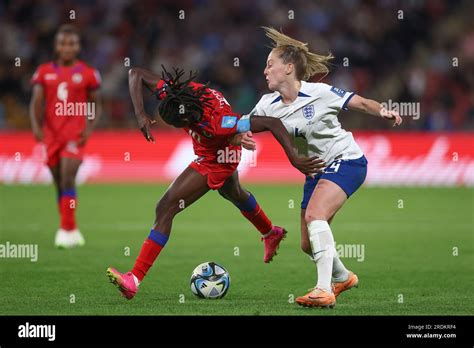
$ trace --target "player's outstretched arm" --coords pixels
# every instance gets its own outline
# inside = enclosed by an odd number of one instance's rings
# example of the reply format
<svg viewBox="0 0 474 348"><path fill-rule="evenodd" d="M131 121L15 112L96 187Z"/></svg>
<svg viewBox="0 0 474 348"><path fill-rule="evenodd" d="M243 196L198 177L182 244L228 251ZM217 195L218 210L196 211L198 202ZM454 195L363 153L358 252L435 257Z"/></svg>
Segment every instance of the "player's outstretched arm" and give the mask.
<svg viewBox="0 0 474 348"><path fill-rule="evenodd" d="M324 161L315 157L310 158L306 157L299 157L294 148L292 140L286 129L280 119L272 117L260 116L250 116L250 131L256 133L266 131L270 131L283 148L291 164L302 173L306 175L312 175L321 172L325 165Z"/></svg>
<svg viewBox="0 0 474 348"><path fill-rule="evenodd" d="M362 112L387 119L394 120L393 126L399 126L402 122L402 118L397 112L385 109L380 103L374 100L364 98L356 94L349 100L347 105L348 109Z"/></svg>
<svg viewBox="0 0 474 348"><path fill-rule="evenodd" d="M130 94L134 108L135 115L137 119L139 127L146 139L154 143L155 141L151 133L151 125L156 122L146 112L144 108L143 95L143 86L147 87L152 92L161 78L158 74L146 69L134 67L129 70L129 88Z"/></svg>
<svg viewBox="0 0 474 348"><path fill-rule="evenodd" d="M32 96L29 107L29 111L32 129L34 136L37 141L43 141L43 133L41 128L43 115L44 95L43 87L38 84L33 85L33 91Z"/></svg>

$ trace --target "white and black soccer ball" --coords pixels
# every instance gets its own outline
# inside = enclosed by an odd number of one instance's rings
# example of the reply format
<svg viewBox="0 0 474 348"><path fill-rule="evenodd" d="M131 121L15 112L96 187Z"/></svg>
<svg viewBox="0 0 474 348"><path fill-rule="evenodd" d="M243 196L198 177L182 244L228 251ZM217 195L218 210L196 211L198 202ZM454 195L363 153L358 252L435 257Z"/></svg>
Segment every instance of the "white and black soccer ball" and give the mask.
<svg viewBox="0 0 474 348"><path fill-rule="evenodd" d="M230 283L230 276L226 269L214 262L206 262L197 266L194 270L191 276L190 283L191 289L194 294L200 298L217 299L224 297L229 289Z"/></svg>

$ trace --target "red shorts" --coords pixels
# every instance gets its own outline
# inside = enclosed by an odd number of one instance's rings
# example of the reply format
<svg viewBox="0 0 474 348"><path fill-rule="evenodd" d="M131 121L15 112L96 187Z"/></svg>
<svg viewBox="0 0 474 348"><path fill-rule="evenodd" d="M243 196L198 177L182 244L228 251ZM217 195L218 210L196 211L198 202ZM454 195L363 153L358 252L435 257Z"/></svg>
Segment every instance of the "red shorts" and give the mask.
<svg viewBox="0 0 474 348"><path fill-rule="evenodd" d="M65 141L54 141L46 143L47 154L46 163L47 166L52 167L56 166L59 162L62 157L72 158L82 160L84 155L84 147L77 146L77 140L69 140Z"/></svg>
<svg viewBox="0 0 474 348"><path fill-rule="evenodd" d="M227 179L235 172L237 168L239 163L229 163L223 164L212 161L193 161L189 166L195 170L202 175L207 177L207 184L210 189L215 190L221 188L224 184Z"/></svg>

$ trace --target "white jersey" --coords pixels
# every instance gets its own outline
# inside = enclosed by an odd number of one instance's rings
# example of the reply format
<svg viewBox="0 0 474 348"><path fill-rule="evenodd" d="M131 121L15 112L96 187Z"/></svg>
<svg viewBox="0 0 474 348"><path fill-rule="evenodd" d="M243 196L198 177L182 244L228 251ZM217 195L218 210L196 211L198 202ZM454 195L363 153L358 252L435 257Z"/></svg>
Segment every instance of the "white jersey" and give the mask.
<svg viewBox="0 0 474 348"><path fill-rule="evenodd" d="M342 128L337 116L341 108L346 110L346 105L354 94L324 83L310 83L302 81L300 90L296 99L290 104L284 104L279 92L270 93L263 96L249 115L279 117L289 133L293 138L299 154L309 156L317 156L325 161L329 165L337 157L343 159L356 159L362 157L363 153L355 141L351 132L347 132Z"/></svg>

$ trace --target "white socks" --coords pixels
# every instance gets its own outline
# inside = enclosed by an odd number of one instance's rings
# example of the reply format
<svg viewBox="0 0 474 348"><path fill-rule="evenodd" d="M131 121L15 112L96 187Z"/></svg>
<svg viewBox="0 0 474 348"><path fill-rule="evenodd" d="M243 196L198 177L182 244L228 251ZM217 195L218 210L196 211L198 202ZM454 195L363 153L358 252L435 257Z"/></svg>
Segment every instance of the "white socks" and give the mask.
<svg viewBox="0 0 474 348"><path fill-rule="evenodd" d="M336 250L334 251L333 264L333 268L332 277L334 282L343 282L347 280L349 276L349 272L345 267L340 259L338 254Z"/></svg>
<svg viewBox="0 0 474 348"><path fill-rule="evenodd" d="M318 278L316 287L325 290L330 293L332 293L331 282L333 267L333 258L336 252L334 245L334 239L331 230L327 221L321 220L314 220L307 225L308 229L308 234L313 254L313 258L316 263L317 267Z"/></svg>

